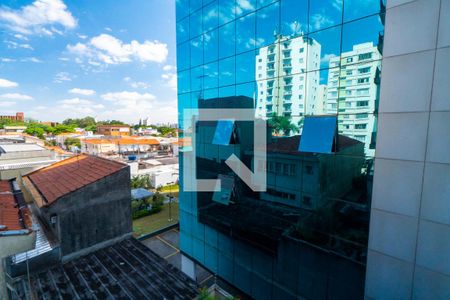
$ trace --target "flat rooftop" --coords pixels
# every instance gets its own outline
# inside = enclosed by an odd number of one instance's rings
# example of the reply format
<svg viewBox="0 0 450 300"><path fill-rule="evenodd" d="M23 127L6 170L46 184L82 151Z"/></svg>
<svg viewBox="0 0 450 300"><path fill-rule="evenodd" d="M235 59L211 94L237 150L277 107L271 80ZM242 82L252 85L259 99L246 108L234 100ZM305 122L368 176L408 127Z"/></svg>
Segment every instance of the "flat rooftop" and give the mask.
<svg viewBox="0 0 450 300"><path fill-rule="evenodd" d="M197 284L187 276L134 238L130 238L110 246L30 276L31 287L38 299L173 299L194 299L199 293ZM15 283L16 294L14 294L12 300L24 299L30 300L27 277Z"/></svg>
<svg viewBox="0 0 450 300"><path fill-rule="evenodd" d="M10 144L0 144L0 153L22 152L33 151L42 151L46 149L36 144L28 143L12 143Z"/></svg>

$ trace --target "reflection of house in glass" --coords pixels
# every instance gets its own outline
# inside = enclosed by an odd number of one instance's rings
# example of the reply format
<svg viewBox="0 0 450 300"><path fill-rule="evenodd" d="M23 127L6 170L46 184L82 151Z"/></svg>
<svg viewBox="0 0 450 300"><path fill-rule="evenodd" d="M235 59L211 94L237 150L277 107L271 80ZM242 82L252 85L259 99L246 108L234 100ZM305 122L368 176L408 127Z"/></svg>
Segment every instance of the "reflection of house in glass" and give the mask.
<svg viewBox="0 0 450 300"><path fill-rule="evenodd" d="M233 153L251 169L267 167L253 156L253 122L203 121L196 123L196 178L201 179L220 179L225 188L220 192L180 193L181 229L180 241L183 251L223 278L249 294L258 295L252 292L251 285L261 287L262 291L277 289L275 299L286 299L295 294L315 299L314 293L323 293L323 287L333 281L329 291L341 298L358 298L363 292L368 219L367 190L363 184L358 184L364 176L364 143L344 136L336 136L336 117L325 117L334 121L329 143L329 153L300 152L301 136L283 137L270 137L267 149L268 192L260 193L252 192L224 162ZM244 108L252 105L252 98L239 96L199 100L198 108ZM308 136L308 117L303 132L304 137ZM307 286L297 285L303 280L308 282ZM353 281L350 288L347 283L349 277ZM336 278L332 277L337 274L343 274Z"/></svg>
<svg viewBox="0 0 450 300"><path fill-rule="evenodd" d="M301 36L293 38L286 36L278 36L273 44L259 49L259 53L256 57L257 102L255 116L265 118L274 114L281 116L292 117L292 122L296 125L303 115L313 114L315 105L316 97L319 85L319 72L305 73L310 69L318 68L320 64L321 46L318 42L311 38ZM307 97L307 95L315 95L311 97Z"/></svg>
<svg viewBox="0 0 450 300"><path fill-rule="evenodd" d="M327 107L326 109L328 113L335 114L339 112L339 133L353 138L365 143L365 150L367 155L374 155L374 145L371 145L372 141L372 134L376 129L375 121L379 95L379 76L381 65L381 55L377 47L372 42L354 45L352 51L342 53L340 57L331 58L329 64Z"/></svg>
<svg viewBox="0 0 450 300"><path fill-rule="evenodd" d="M364 144L342 135L337 138L337 155L301 152L298 149L302 136L298 136L276 138L267 145L267 193L261 193L261 199L267 200L308 209L316 209L326 204L328 196L333 195L341 198L352 189L353 180L361 175L361 171L364 161Z"/></svg>

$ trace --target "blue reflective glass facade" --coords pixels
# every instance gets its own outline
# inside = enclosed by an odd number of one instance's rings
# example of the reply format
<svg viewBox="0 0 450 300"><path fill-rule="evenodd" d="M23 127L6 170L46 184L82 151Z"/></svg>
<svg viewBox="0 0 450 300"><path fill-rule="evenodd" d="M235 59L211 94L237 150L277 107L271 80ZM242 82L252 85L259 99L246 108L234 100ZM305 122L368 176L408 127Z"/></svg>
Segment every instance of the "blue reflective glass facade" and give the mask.
<svg viewBox="0 0 450 300"><path fill-rule="evenodd" d="M266 164L253 156L253 122L234 121L232 131L228 121L201 121L191 128L181 128L187 151L196 148L196 165L189 174L199 179L229 178L230 183L225 193L183 191L184 182L192 179L181 174L180 211L180 245L182 250L217 275L255 299L363 299L364 289L372 180L384 26L384 3L377 0L177 0L177 53L179 124L183 124L184 109L233 108L253 108L255 118L264 120L268 124ZM233 153L251 169L267 171L267 191L255 193L233 173L224 161ZM180 156L180 168L189 168L191 162L185 162L182 150ZM333 122L310 122L312 116L320 116ZM302 151L301 145L312 147L320 146L322 151ZM233 143L229 138L233 131Z"/></svg>

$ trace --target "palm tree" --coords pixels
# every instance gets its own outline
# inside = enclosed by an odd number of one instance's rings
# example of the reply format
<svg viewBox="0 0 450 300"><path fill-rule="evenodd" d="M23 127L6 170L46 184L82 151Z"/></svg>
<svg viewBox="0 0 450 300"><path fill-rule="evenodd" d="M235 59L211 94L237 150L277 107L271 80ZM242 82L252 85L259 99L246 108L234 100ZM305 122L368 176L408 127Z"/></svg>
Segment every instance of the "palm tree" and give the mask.
<svg viewBox="0 0 450 300"><path fill-rule="evenodd" d="M286 116L278 116L274 112L269 120L269 124L273 129L275 133L276 134L280 135L281 134L288 135L292 132L298 132L299 128L295 124L291 123L291 118Z"/></svg>
<svg viewBox="0 0 450 300"><path fill-rule="evenodd" d="M147 175L139 175L131 178L131 182L130 182L132 190L133 189L138 188L151 189L153 188L150 182L149 176Z"/></svg>

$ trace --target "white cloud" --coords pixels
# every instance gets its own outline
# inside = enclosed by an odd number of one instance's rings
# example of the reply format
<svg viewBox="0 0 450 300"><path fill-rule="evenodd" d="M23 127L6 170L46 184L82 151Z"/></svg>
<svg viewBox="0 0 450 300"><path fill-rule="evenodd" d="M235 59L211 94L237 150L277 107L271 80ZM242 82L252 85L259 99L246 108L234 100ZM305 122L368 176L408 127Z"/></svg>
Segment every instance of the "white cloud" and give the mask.
<svg viewBox="0 0 450 300"><path fill-rule="evenodd" d="M66 72L60 72L56 74L54 80L55 83L60 83L65 82L72 81L72 75Z"/></svg>
<svg viewBox="0 0 450 300"><path fill-rule="evenodd" d="M167 44L161 43L158 41L145 41L142 43L134 40L127 44L113 36L108 34L101 34L101 35L94 37L87 43L78 43L74 45L68 45L67 50L73 54L87 59L92 62L98 61L107 64L117 64L130 62L136 60L143 62L154 62L161 63L166 60L168 53Z"/></svg>
<svg viewBox="0 0 450 300"><path fill-rule="evenodd" d="M28 41L28 38L25 36L21 34L14 34L14 37L17 39Z"/></svg>
<svg viewBox="0 0 450 300"><path fill-rule="evenodd" d="M144 93L142 94L137 92L124 91L120 92L112 92L104 94L101 96L104 100L112 102L113 105L122 106L133 105L137 105L129 108L134 110L139 108L138 104L146 105L151 104L155 100L155 96L149 93Z"/></svg>
<svg viewBox="0 0 450 300"><path fill-rule="evenodd" d="M5 93L7 94L2 94L0 95L0 99L4 99L19 100L31 100L34 98L28 95L17 93Z"/></svg>
<svg viewBox="0 0 450 300"><path fill-rule="evenodd" d="M0 88L10 88L17 87L18 85L18 83L5 79L0 78Z"/></svg>
<svg viewBox="0 0 450 300"><path fill-rule="evenodd" d="M14 62L17 60L10 58L0 58L0 61L3 62L7 63L10 62Z"/></svg>
<svg viewBox="0 0 450 300"><path fill-rule="evenodd" d="M326 16L327 15L319 14L315 14L311 16L311 22L310 26L311 26L313 30L317 30L333 25L333 21Z"/></svg>
<svg viewBox="0 0 450 300"><path fill-rule="evenodd" d="M0 107L10 107L15 105L16 103L17 102L9 101L1 101L0 103Z"/></svg>
<svg viewBox="0 0 450 300"><path fill-rule="evenodd" d="M164 71L171 71L176 70L176 67L175 67L171 65L165 65L163 68Z"/></svg>
<svg viewBox="0 0 450 300"><path fill-rule="evenodd" d="M342 11L343 6L342 3L343 5L343 0L334 0L332 4L333 7L339 11ZM357 2L361 2L364 3L364 1L357 0L359 1Z"/></svg>
<svg viewBox="0 0 450 300"><path fill-rule="evenodd" d="M29 62L38 63L42 63L43 61L35 57L27 57L22 59L19 61L24 62Z"/></svg>
<svg viewBox="0 0 450 300"><path fill-rule="evenodd" d="M131 81L130 86L134 88L139 88L146 89L150 88L151 85L148 83L139 81L137 82L132 82Z"/></svg>
<svg viewBox="0 0 450 300"><path fill-rule="evenodd" d="M166 85L172 89L175 90L177 89L177 74L172 72L167 72L169 73L162 74L161 77L165 82Z"/></svg>
<svg viewBox="0 0 450 300"><path fill-rule="evenodd" d="M4 41L8 48L13 49L20 49L18 48L33 50L35 49L29 44L24 43L26 44L19 43L12 41Z"/></svg>
<svg viewBox="0 0 450 300"><path fill-rule="evenodd" d="M81 99L77 97L75 98L73 98L61 100L58 102L61 104L66 104L70 105L77 104L89 105L93 104L93 102L89 100Z"/></svg>
<svg viewBox="0 0 450 300"><path fill-rule="evenodd" d="M136 89L137 88L147 89L151 87L151 85L149 83L141 81L133 81L131 77L128 76L123 78L123 81L126 82L132 87Z"/></svg>
<svg viewBox="0 0 450 300"><path fill-rule="evenodd" d="M331 59L337 57L335 54L326 54L321 58L321 62L322 66L324 64L328 64L330 60Z"/></svg>
<svg viewBox="0 0 450 300"><path fill-rule="evenodd" d="M75 98L66 99L58 101L58 105L56 107L56 111L52 112L59 115L63 115L66 117L77 117L91 115L95 115L101 110L105 108L104 105L90 100L82 99L77 97Z"/></svg>
<svg viewBox="0 0 450 300"><path fill-rule="evenodd" d="M23 35L35 34L46 35L60 34L62 33L56 26L66 29L74 29L77 25L77 20L72 15L65 4L60 0L35 0L34 2L19 9L11 9L7 7L0 8L0 24L13 31Z"/></svg>
<svg viewBox="0 0 450 300"><path fill-rule="evenodd" d="M95 94L96 92L94 90L90 89L83 89L77 88L73 88L69 90L69 93L82 95L86 96L90 96Z"/></svg>

